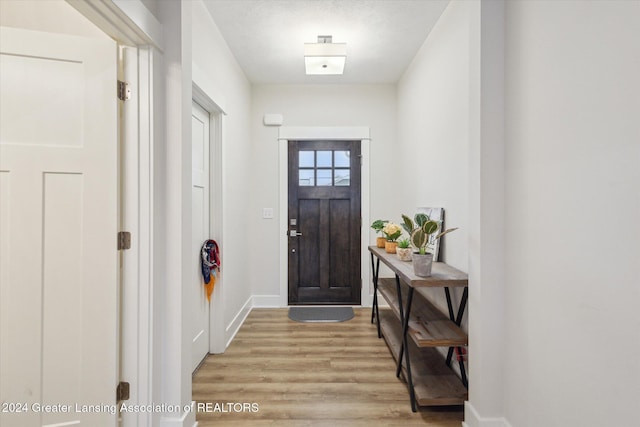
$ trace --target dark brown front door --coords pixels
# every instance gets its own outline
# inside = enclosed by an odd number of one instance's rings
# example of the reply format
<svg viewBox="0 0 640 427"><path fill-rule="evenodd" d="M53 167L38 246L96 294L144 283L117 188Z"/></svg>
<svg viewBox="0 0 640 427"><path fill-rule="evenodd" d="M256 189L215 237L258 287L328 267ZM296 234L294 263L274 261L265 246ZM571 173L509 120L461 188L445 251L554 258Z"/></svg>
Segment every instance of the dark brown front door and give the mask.
<svg viewBox="0 0 640 427"><path fill-rule="evenodd" d="M361 255L361 211L360 198L361 176L360 141L290 141L288 148L289 192L288 197L289 283L288 304L348 304L359 305L361 301L360 259Z"/></svg>

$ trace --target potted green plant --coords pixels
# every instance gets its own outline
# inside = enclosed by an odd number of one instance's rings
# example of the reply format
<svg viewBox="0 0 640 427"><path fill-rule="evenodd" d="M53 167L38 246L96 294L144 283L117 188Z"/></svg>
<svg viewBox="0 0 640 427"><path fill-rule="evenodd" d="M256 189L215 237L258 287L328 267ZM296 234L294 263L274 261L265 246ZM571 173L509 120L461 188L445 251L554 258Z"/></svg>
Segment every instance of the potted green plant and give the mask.
<svg viewBox="0 0 640 427"><path fill-rule="evenodd" d="M411 255L412 251L411 244L408 238L398 240L398 244L396 249L396 253L401 261L411 261Z"/></svg>
<svg viewBox="0 0 640 427"><path fill-rule="evenodd" d="M377 234L381 234L384 227L387 222L388 224L388 220L376 220L371 224L371 228L375 230ZM379 248L383 248L385 247L386 237L382 236L377 236L376 239L376 246Z"/></svg>
<svg viewBox="0 0 640 427"><path fill-rule="evenodd" d="M385 251L388 253L396 253L397 242L396 241L402 233L402 228L397 224L389 222L384 225L383 230L383 234L384 232L386 238L385 247Z"/></svg>
<svg viewBox="0 0 640 427"><path fill-rule="evenodd" d="M416 214L415 221L418 226L416 227L411 219L405 215L402 215L403 221L403 226L407 229L413 229L410 233L411 239L411 243L417 251L412 254L414 272L417 276L426 277L430 277L433 261L433 254L426 251L429 244L434 242L443 236L453 231L457 230L457 227L448 229L436 235L433 239L430 238L432 234L436 233L440 226L438 222L431 220L423 214ZM423 215L426 217L425 221Z"/></svg>
<svg viewBox="0 0 640 427"><path fill-rule="evenodd" d="M424 213L416 213L413 220L406 215L402 214L402 226L405 230L410 237L415 230L415 229L423 226L425 222L429 221L430 219L428 215Z"/></svg>

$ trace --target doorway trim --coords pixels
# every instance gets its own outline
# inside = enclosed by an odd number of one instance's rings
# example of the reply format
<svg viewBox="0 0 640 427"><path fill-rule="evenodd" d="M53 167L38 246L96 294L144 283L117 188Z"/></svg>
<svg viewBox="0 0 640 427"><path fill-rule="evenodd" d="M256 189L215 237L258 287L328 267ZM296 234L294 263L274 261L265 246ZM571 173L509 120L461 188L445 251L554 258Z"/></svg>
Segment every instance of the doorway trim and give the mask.
<svg viewBox="0 0 640 427"><path fill-rule="evenodd" d="M360 275L362 283L361 292L361 306L371 306L373 296L370 290L370 272L368 267L367 248L369 240L369 233L366 226L370 221L370 128L363 126L357 127L280 127L278 138L279 180L279 261L280 297L279 306L288 307L288 241L286 237L287 232L288 202L288 140L302 141L309 140L356 140L361 141L362 166L361 171L361 215L362 219L361 232L361 271Z"/></svg>
<svg viewBox="0 0 640 427"><path fill-rule="evenodd" d="M163 37L162 25L144 6L140 0L106 0L99 2L87 0L65 0L68 4L124 47L125 63L124 75L131 87L133 94L123 110L122 122L123 130L126 139L122 154L124 158L119 178L123 187L122 225L132 232L132 249L123 252L122 288L127 290L123 292L120 308L122 312L120 370L122 379L132 384L130 403L143 406L152 404L162 387L155 374L159 367L153 365L154 338L153 329L158 317L154 310L154 301L157 297L152 286L154 279L153 265L155 255L155 243L153 238L154 220L154 145L161 141L154 115L160 104L154 92L154 79L161 68ZM119 426L124 427L151 427L155 414L142 411L124 415Z"/></svg>

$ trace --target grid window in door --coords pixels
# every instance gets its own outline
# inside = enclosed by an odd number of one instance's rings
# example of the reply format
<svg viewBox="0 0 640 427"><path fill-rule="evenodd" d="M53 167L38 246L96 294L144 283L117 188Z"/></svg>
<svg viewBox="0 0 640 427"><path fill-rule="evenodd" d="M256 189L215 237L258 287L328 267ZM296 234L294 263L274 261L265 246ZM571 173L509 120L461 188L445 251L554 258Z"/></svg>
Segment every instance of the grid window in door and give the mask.
<svg viewBox="0 0 640 427"><path fill-rule="evenodd" d="M308 150L304 151L299 151L299 164L298 166L299 186L350 186L350 151L346 150Z"/></svg>

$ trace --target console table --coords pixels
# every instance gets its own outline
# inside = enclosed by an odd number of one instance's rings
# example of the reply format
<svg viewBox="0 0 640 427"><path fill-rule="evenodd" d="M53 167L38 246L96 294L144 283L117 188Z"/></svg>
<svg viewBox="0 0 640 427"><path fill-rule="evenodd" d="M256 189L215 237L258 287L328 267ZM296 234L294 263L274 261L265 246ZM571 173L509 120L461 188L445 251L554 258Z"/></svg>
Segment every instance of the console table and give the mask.
<svg viewBox="0 0 640 427"><path fill-rule="evenodd" d="M412 411L417 412L417 406L461 405L468 399L466 370L461 356L468 343L468 337L460 327L468 296L468 275L442 262L434 262L431 277L419 277L414 274L412 263L399 260L395 254L387 254L383 248L369 246L373 273L374 295L371 322L376 321L379 338L384 338L397 364L396 376L404 375L408 385ZM426 289L437 287L444 289L448 307L448 315L443 313L429 301L429 295ZM464 287L463 295L455 314L450 293L450 287ZM380 261L395 273L395 278L379 278ZM450 368L455 348L456 349L461 375L460 379ZM378 310L378 290L391 307L387 310ZM446 359L437 351L435 347L449 347Z"/></svg>

